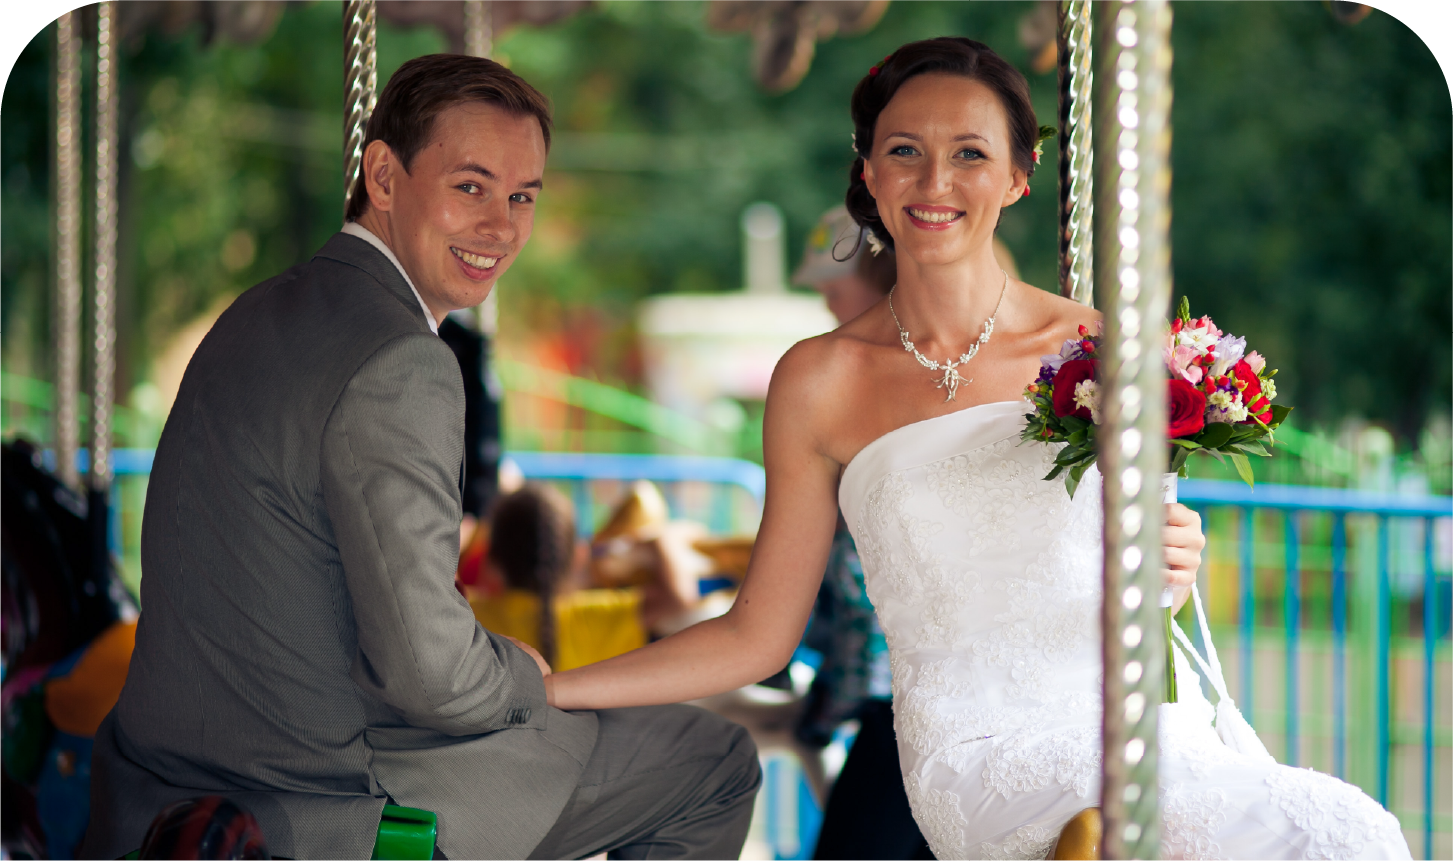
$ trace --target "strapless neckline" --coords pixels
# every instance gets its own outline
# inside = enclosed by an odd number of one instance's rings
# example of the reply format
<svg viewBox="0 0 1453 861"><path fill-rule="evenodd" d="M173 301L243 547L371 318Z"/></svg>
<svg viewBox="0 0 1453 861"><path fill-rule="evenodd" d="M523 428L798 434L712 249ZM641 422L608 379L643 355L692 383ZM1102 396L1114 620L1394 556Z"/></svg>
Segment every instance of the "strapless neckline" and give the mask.
<svg viewBox="0 0 1453 861"><path fill-rule="evenodd" d="M908 423L888 431L863 446L848 462L844 468L844 475L863 457L864 453L888 440L896 435L935 423L957 418L993 407L1014 406L1016 413L1021 409L1030 409L1031 405L1023 399L989 402L968 407L961 410Z"/></svg>
<svg viewBox="0 0 1453 861"><path fill-rule="evenodd" d="M950 413L913 422L894 429L874 439L857 452L844 468L839 481L839 506L851 524L856 501L886 470L907 468L935 460L945 455L995 443L1017 432L1030 405L1024 400L1007 400L980 404ZM963 434L956 432L961 424L967 429L991 424L1011 418L1013 425L1007 423L1003 433L987 433L983 439L966 440ZM922 436L921 444L915 445L910 441ZM876 474L863 477L865 469Z"/></svg>

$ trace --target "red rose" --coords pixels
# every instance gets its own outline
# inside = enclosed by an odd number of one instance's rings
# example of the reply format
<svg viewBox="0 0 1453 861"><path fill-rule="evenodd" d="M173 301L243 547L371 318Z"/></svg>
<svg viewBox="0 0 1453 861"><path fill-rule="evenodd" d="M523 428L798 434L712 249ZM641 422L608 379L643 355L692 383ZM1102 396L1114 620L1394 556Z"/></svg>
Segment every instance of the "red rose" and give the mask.
<svg viewBox="0 0 1453 861"><path fill-rule="evenodd" d="M1241 390L1243 403L1248 411L1248 418L1241 423L1251 424L1257 419L1264 423L1271 421L1270 403L1263 395L1259 378L1248 363L1242 359L1233 367L1231 374L1238 384L1245 384Z"/></svg>
<svg viewBox="0 0 1453 861"><path fill-rule="evenodd" d="M1089 408L1076 406L1074 397L1077 384L1085 380L1093 380L1097 378L1098 363L1092 360L1082 359L1064 361L1053 380L1053 405L1056 415L1061 417L1072 415L1087 421L1092 421L1092 414Z"/></svg>
<svg viewBox="0 0 1453 861"><path fill-rule="evenodd" d="M1168 420L1167 437L1172 439L1186 437L1199 433L1205 427L1206 395L1184 379L1176 378L1168 381Z"/></svg>

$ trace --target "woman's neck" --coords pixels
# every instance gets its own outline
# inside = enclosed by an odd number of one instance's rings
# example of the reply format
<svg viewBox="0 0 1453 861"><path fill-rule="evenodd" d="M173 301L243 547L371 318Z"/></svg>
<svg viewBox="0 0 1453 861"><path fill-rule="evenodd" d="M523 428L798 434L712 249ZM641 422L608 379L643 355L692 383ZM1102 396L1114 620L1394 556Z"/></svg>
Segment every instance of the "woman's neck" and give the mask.
<svg viewBox="0 0 1453 861"><path fill-rule="evenodd" d="M958 355L979 337L984 322L994 314L1005 286L1006 275L994 257L991 246L986 244L984 251L969 258L942 265L923 264L900 251L898 256L897 285L892 295L893 308L899 320L921 352L941 360L940 353Z"/></svg>

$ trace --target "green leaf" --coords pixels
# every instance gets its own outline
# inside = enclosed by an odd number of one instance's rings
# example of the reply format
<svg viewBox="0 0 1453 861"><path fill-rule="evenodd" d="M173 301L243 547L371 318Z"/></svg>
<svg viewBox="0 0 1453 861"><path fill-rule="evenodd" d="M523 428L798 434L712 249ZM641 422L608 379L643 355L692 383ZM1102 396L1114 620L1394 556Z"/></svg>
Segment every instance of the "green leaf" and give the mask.
<svg viewBox="0 0 1453 861"><path fill-rule="evenodd" d="M1070 434L1068 441L1070 445L1075 446L1083 445L1086 441L1087 434L1085 429L1079 429Z"/></svg>
<svg viewBox="0 0 1453 861"><path fill-rule="evenodd" d="M1075 470L1071 470L1066 476L1065 483L1069 495L1072 500L1080 482L1080 476L1075 474Z"/></svg>
<svg viewBox="0 0 1453 861"><path fill-rule="evenodd" d="M1094 449L1072 444L1068 444L1056 454L1055 462L1064 465L1069 465L1085 458L1085 456L1094 454Z"/></svg>
<svg viewBox="0 0 1453 861"><path fill-rule="evenodd" d="M1067 431L1071 432L1091 427L1091 422L1085 420L1073 415L1067 415L1060 418Z"/></svg>
<svg viewBox="0 0 1453 861"><path fill-rule="evenodd" d="M1194 450L1202 448L1201 444L1190 439L1169 439L1171 445L1180 447L1191 450Z"/></svg>
<svg viewBox="0 0 1453 861"><path fill-rule="evenodd" d="M1249 460L1245 455L1233 452L1227 454L1234 464L1239 475L1248 485L1254 487L1254 479Z"/></svg>
<svg viewBox="0 0 1453 861"><path fill-rule="evenodd" d="M1196 439L1203 447L1212 449L1224 446L1230 439L1233 432L1233 426L1227 423L1211 423L1206 426Z"/></svg>
<svg viewBox="0 0 1453 861"><path fill-rule="evenodd" d="M1184 466L1192 452L1186 448L1178 448L1172 451L1168 471L1175 472L1179 472Z"/></svg>
<svg viewBox="0 0 1453 861"><path fill-rule="evenodd" d="M1271 421L1267 423L1273 428L1281 424L1293 409L1293 407L1277 404L1270 406L1271 416Z"/></svg>
<svg viewBox="0 0 1453 861"><path fill-rule="evenodd" d="M1238 444L1237 448L1245 454L1266 457L1270 457L1270 452L1258 441L1253 439Z"/></svg>
<svg viewBox="0 0 1453 861"><path fill-rule="evenodd" d="M1042 479L1046 481L1052 480L1061 474L1064 469L1064 465L1057 465Z"/></svg>

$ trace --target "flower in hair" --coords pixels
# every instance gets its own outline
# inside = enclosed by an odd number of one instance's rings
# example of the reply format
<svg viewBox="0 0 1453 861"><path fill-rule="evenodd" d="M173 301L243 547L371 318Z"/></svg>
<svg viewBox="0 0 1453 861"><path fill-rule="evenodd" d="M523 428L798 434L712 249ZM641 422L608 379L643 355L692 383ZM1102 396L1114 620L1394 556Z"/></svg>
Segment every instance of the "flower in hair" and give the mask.
<svg viewBox="0 0 1453 861"><path fill-rule="evenodd" d="M890 60L893 54L889 54L882 59L879 63L871 67L869 71L869 76L876 76L884 65Z"/></svg>
<svg viewBox="0 0 1453 861"><path fill-rule="evenodd" d="M865 238L871 252L874 257L878 256L886 247L884 243L879 239L871 228L865 228Z"/></svg>
<svg viewBox="0 0 1453 861"><path fill-rule="evenodd" d="M1036 165L1040 163L1043 151L1043 142L1057 135L1059 131L1055 126L1040 126L1038 130L1038 136L1033 151L1033 160Z"/></svg>

